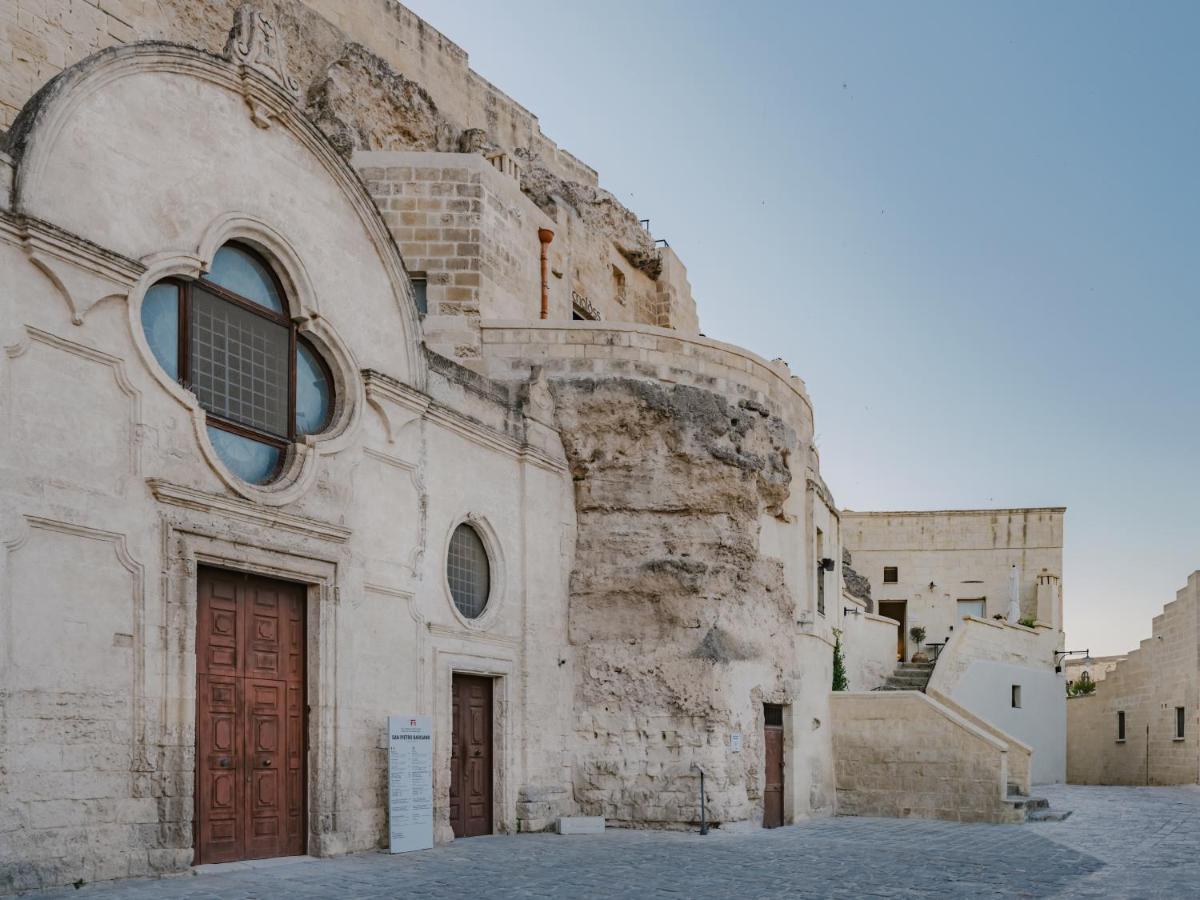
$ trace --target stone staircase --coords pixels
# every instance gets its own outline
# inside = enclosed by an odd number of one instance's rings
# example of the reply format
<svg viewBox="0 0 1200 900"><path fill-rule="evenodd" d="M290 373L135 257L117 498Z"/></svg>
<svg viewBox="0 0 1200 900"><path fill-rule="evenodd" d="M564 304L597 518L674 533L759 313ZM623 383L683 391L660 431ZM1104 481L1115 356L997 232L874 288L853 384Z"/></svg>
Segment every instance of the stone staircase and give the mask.
<svg viewBox="0 0 1200 900"><path fill-rule="evenodd" d="M1071 815L1072 810L1060 811L1050 810L1049 802L1044 798L1022 794L1018 786L1013 784L1008 784L1007 802L1019 811L1024 811L1026 822L1056 822L1063 821Z"/></svg>
<svg viewBox="0 0 1200 900"><path fill-rule="evenodd" d="M874 689L880 691L918 691L924 693L933 672L934 666L933 662L927 663L900 662L893 674L889 676L884 684Z"/></svg>
<svg viewBox="0 0 1200 900"><path fill-rule="evenodd" d="M1049 801L1042 797L1032 796L1022 793L1019 785L1010 783L1007 787L1006 804L1022 817L1025 822L1056 822L1065 820L1071 815L1071 811L1055 811L1050 809ZM884 684L872 689L876 691L914 691L925 693L934 670L935 663L900 662Z"/></svg>

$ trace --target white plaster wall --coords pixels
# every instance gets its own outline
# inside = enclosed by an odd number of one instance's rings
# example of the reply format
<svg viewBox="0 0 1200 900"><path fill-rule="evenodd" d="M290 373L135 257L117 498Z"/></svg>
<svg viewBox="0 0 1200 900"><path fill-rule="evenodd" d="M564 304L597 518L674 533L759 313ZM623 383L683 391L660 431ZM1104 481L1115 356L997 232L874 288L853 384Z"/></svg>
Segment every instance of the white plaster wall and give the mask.
<svg viewBox="0 0 1200 900"><path fill-rule="evenodd" d="M987 660L977 660L970 663L951 693L952 698L993 725L1035 748L1031 761L1032 783L1060 783L1066 781L1066 715L1065 682L1062 676L1051 671L1037 671L1028 667ZM1021 685L1021 709L1011 707L1011 685Z"/></svg>
<svg viewBox="0 0 1200 900"><path fill-rule="evenodd" d="M405 712L433 714L436 738L435 822L446 840L451 672L481 671L496 677L496 829L514 830L523 782L563 784L572 654L562 651L573 523L572 489L553 432L525 416L514 394L451 367L416 380L421 352L399 261L373 237L362 216L373 211L349 169L342 184L280 119L258 128L240 92L206 78L135 70L71 96L72 112L29 144L40 169L22 184L21 207L51 221L46 227L0 213L0 556L0 684L4 687L0 795L0 891L176 870L191 863L195 732L195 585L197 565L210 564L297 581L309 586L309 852L321 855L374 848L385 835L386 715ZM288 282L307 283L308 325L337 336L341 408L334 434L306 450L312 467L268 505L255 490L242 497L204 446L194 398L165 377L140 340L138 307L145 285L142 267L158 265L163 253L194 268L209 223L234 214L254 218L291 250L289 259L275 258ZM451 527L468 517L491 537L495 587L489 613L472 624L458 618L447 595L443 566ZM182 109L194 116L181 135L161 127Z"/></svg>
<svg viewBox="0 0 1200 900"><path fill-rule="evenodd" d="M1032 747L1031 778L1034 783L1058 783L1066 779L1066 703L1064 675L1054 672L1059 632L1046 627L1032 629L989 620L969 618L960 622L960 630L941 653L929 684L929 692L947 696L992 725ZM1022 685L1022 709L1011 708L1011 685Z"/></svg>
<svg viewBox="0 0 1200 900"><path fill-rule="evenodd" d="M889 675L894 672L897 664L896 621L884 617L864 612L857 615L845 615L842 621L842 643L850 691L869 691L883 684ZM843 594L842 601L844 607L862 607Z"/></svg>

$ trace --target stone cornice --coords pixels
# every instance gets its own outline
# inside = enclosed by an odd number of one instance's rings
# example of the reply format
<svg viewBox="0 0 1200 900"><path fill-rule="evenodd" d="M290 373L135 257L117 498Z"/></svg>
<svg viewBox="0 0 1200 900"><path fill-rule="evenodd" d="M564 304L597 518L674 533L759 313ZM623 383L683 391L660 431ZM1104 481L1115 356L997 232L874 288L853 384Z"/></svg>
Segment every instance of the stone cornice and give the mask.
<svg viewBox="0 0 1200 900"><path fill-rule="evenodd" d="M71 232L32 216L0 210L0 239L22 247L27 253L48 256L73 264L118 283L132 286L147 268L142 263L105 249Z"/></svg>
<svg viewBox="0 0 1200 900"><path fill-rule="evenodd" d="M176 484L159 479L147 479L148 484L159 502L223 517L235 519L250 524L340 544L347 542L352 533L351 528L289 513L245 501Z"/></svg>
<svg viewBox="0 0 1200 900"><path fill-rule="evenodd" d="M442 405L423 394L389 376L374 370L363 370L363 376L368 401L378 409L382 400L399 406L415 417L423 418L476 444L553 472L564 472L566 467L564 462L529 444L511 437L466 415ZM389 431L393 428L389 419ZM384 412L385 419L390 417Z"/></svg>

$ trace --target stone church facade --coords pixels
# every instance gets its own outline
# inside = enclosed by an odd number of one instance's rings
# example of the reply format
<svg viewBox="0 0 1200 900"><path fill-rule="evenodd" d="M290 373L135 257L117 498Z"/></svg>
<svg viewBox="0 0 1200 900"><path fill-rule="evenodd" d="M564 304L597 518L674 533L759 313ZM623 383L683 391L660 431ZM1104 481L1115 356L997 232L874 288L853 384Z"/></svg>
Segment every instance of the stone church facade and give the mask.
<svg viewBox="0 0 1200 900"><path fill-rule="evenodd" d="M626 826L685 827L698 820L700 771L705 775L711 821L777 825L837 810L830 651L843 620L841 515L820 474L809 396L783 363L701 336L684 264L599 184L596 172L542 135L535 117L469 69L464 52L394 1L285 0L244 6L227 0L19 1L5 38L0 149L0 891L181 870L192 864L298 853L328 855L379 847L386 836L386 719L401 712L433 717L435 838L549 828L558 815L592 814ZM988 777L1005 784L1004 745L991 737ZM890 622L878 620L880 654L891 665Z"/></svg>

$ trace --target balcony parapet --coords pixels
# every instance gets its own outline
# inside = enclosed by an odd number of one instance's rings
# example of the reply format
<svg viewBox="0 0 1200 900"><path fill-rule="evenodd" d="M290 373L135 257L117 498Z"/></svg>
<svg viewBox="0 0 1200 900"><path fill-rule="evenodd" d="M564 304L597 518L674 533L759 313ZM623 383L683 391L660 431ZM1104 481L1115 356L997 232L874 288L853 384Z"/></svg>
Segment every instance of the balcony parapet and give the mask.
<svg viewBox="0 0 1200 900"><path fill-rule="evenodd" d="M499 379L512 378L538 365L549 375L567 374L578 377L620 375L694 386L712 390L734 400L746 400L763 405L811 435L813 409L802 379L792 374L783 359L770 362L741 347L698 336L685 336L674 330L647 325L604 322L560 321L484 320L480 322L483 361L488 375Z"/></svg>

